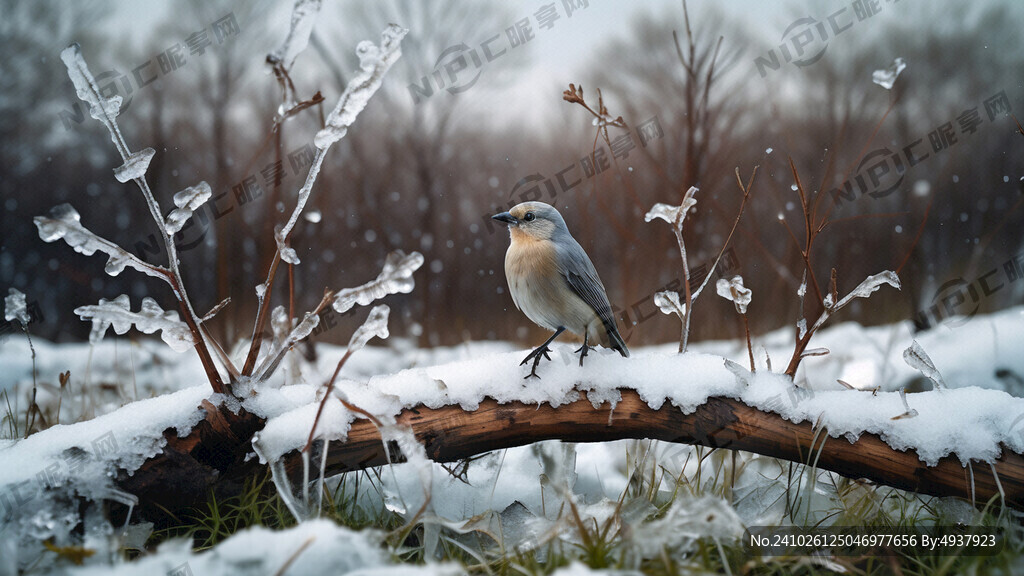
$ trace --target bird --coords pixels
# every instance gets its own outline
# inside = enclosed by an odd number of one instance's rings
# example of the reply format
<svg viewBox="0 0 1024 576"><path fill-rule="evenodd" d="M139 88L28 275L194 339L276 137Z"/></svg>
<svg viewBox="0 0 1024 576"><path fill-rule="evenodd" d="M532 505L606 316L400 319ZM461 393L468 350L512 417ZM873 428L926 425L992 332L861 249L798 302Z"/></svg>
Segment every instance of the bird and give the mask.
<svg viewBox="0 0 1024 576"><path fill-rule="evenodd" d="M605 289L590 258L570 233L563 218L556 208L546 203L532 201L518 204L508 211L493 215L492 219L507 223L510 235L510 244L505 256L505 271L510 293L515 304L531 321L555 333L545 342L534 350L521 362L520 367L533 359L532 371L524 378L539 377L536 372L542 357L550 360L550 343L567 330L583 338L583 345L578 349L580 366L591 347L588 342L594 341L607 348L615 349L624 357L629 357L629 351L618 330Z"/></svg>

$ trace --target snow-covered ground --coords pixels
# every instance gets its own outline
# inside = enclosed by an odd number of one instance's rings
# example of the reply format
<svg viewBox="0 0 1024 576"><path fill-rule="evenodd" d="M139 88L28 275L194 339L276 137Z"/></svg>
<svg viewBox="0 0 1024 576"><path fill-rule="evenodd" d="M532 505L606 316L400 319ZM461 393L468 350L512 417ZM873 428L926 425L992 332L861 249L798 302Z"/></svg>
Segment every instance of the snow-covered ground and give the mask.
<svg viewBox="0 0 1024 576"><path fill-rule="evenodd" d="M540 369L543 379L522 380L528 369L518 365L525 352L508 343L472 343L452 348L421 350L402 340L361 350L346 365L336 386L351 402L385 419L410 406L458 404L471 411L483 398L557 406L575 400L582 389L593 400L617 401L620 388L636 389L653 408L668 403L688 413L712 395L728 396L797 421L821 419L831 435L853 437L865 431L878 433L896 449L913 449L928 463L948 454L990 461L999 455L1000 443L1024 451L1024 399L1020 399L1024 361L1018 345L1024 340L1024 308L1015 308L914 336L906 324L867 328L849 322L818 332L811 346L829 348L828 356L807 358L797 380L802 388L765 369L765 350L776 371L787 363L794 333L784 329L753 339L760 368L756 376L725 365L724 356L743 366L748 360L744 345L737 342L698 342L686 356L675 355L676 344L637 349L629 359L596 350L579 369L570 344L560 344ZM212 396L196 356L176 353L157 340L108 339L96 346L35 341L39 404L53 415L59 402L61 423L24 440L6 440L0 448L0 558L0 573L40 557L44 538L66 546L80 514L60 490L68 486L90 498L132 503L133 496L119 492L108 479L111 467L132 470L161 447L165 428L189 429L201 416L199 402ZM420 460L385 468L377 496L388 509L409 519L426 504L425 535L434 546L440 528L465 530L471 525L502 533L507 545L534 542L562 529L557 511L568 496L580 504L580 514L600 521L609 517L617 499L628 487L638 454L649 454L667 473L678 474L694 466L690 447L632 441L575 446L551 442L489 454L469 467L465 483L438 465ZM196 554L180 543L166 543L157 554L124 567L124 573L169 573L186 562L193 573L233 573L242 564L262 573L273 572L301 549L290 573L307 573L316 566L347 566L353 569L388 570L377 533L354 532L312 519L282 534L256 528L236 535L210 552ZM317 406L318 392L345 349L321 345L315 366L293 359L244 404L269 419L255 446L269 462L305 443ZM780 521L779 497L756 478L771 477L774 460L745 456L747 474L736 480L734 505L690 495L677 498L674 530L737 536L744 525ZM32 356L25 339L13 337L0 346L3 386L18 414L32 385ZM82 572L109 570L108 562L117 557L119 531L96 517L86 522L85 545L100 552ZM902 358L915 339L934 362L949 389L902 396L896 391L926 379ZM338 403L328 403L319 431L332 440L342 439L353 417ZM687 509L721 507L715 526L703 526ZM55 383L63 371L71 371L70 383L62 395ZM879 387L878 394L844 388L837 378L863 390ZM637 518L646 518L651 510L640 509ZM910 410L916 416L892 420ZM452 571L442 564L429 570Z"/></svg>

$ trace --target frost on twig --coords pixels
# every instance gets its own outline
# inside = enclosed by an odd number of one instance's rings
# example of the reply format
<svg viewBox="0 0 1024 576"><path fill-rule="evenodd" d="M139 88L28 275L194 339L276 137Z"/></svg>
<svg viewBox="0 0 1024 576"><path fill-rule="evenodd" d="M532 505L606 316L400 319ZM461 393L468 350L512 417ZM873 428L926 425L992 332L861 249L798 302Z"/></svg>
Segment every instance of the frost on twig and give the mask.
<svg viewBox="0 0 1024 576"><path fill-rule="evenodd" d="M929 356L915 339L913 340L912 345L903 352L904 361L911 367L917 370L932 381L937 389L942 389L947 387L940 373Z"/></svg>
<svg viewBox="0 0 1024 576"><path fill-rule="evenodd" d="M31 319L27 306L25 294L12 287L9 290L9 295L5 297L4 319L9 322L16 321L20 323L24 329L30 323Z"/></svg>
<svg viewBox="0 0 1024 576"><path fill-rule="evenodd" d="M174 203L177 208L168 215L165 224L165 229L169 235L175 234L183 228L188 219L192 217L194 211L201 207L212 195L211 188L204 180L198 184L184 189L176 194L173 199Z"/></svg>
<svg viewBox="0 0 1024 576"><path fill-rule="evenodd" d="M127 267L131 267L150 276L166 279L166 270L143 261L114 243L97 235L81 225L79 213L69 204L65 203L52 208L48 216L38 216L33 219L44 242L52 242L63 238L76 252L89 256L98 251L105 253L110 256L104 270L112 276L117 276Z"/></svg>
<svg viewBox="0 0 1024 576"><path fill-rule="evenodd" d="M296 265L300 263L300 261L295 250L288 245L288 240L284 235L282 225L276 225L274 232L274 236L280 256L281 260L292 265Z"/></svg>
<svg viewBox="0 0 1024 576"><path fill-rule="evenodd" d="M123 294L112 300L101 299L97 305L89 305L76 308L74 312L84 320L91 320L93 325L90 335L90 343L94 345L101 341L108 328L113 328L116 334L123 335L134 325L138 330L146 334L151 334L159 330L162 338L171 348L178 352L184 352L195 345L189 327L179 320L177 312L164 310L150 297L143 298L140 310L136 312L131 311L129 297Z"/></svg>
<svg viewBox="0 0 1024 576"><path fill-rule="evenodd" d="M407 255L402 250L397 250L388 254L382 271L375 280L358 287L343 289L334 298L333 307L338 313L345 313L356 305L364 306L390 294L401 293L410 293L414 287L413 273L424 263L423 255L415 251Z"/></svg>

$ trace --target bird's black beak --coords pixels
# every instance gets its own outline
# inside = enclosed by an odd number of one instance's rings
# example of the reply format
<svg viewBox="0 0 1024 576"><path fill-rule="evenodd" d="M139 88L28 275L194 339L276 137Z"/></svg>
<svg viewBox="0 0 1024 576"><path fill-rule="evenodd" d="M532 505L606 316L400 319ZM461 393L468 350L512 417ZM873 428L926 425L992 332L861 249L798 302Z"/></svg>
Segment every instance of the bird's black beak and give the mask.
<svg viewBox="0 0 1024 576"><path fill-rule="evenodd" d="M504 212L497 214L493 215L491 218L496 220L501 221L514 226L519 224L519 220L515 217L509 212Z"/></svg>

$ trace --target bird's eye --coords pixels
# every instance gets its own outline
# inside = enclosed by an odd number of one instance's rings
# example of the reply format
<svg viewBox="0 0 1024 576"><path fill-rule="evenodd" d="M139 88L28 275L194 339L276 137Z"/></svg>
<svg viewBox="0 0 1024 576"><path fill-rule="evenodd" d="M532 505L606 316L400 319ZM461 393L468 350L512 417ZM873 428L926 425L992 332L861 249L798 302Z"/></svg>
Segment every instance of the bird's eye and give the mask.
<svg viewBox="0 0 1024 576"><path fill-rule="evenodd" d="M524 221L530 222L531 221L535 220L535 214L531 212L527 212L524 217Z"/></svg>

